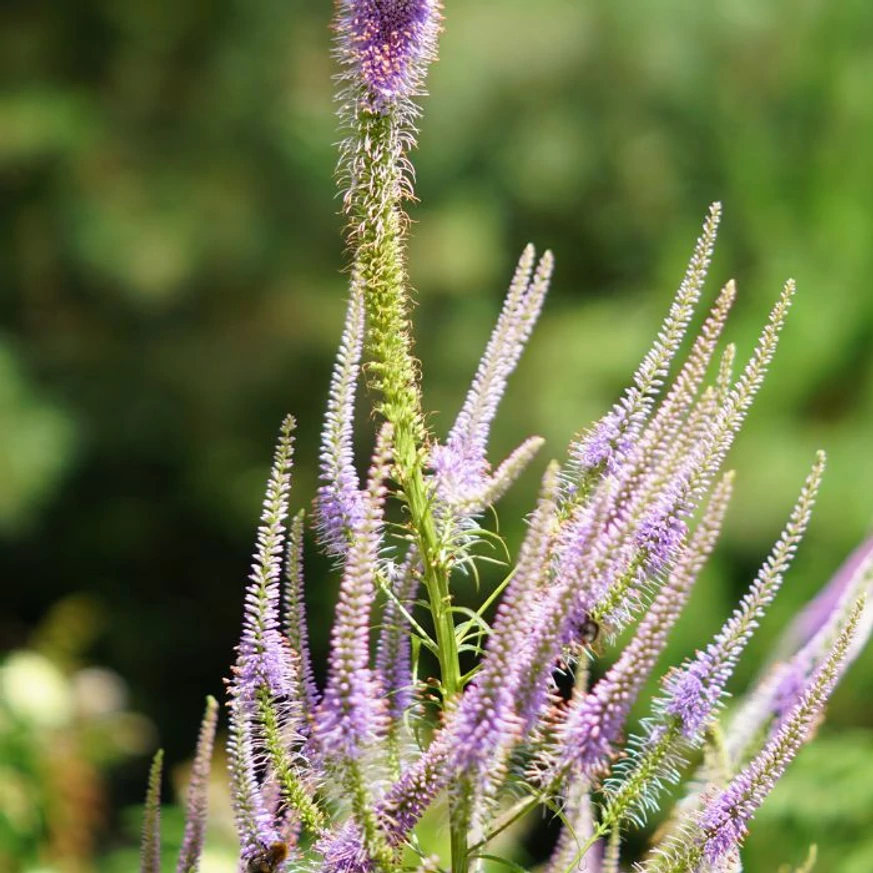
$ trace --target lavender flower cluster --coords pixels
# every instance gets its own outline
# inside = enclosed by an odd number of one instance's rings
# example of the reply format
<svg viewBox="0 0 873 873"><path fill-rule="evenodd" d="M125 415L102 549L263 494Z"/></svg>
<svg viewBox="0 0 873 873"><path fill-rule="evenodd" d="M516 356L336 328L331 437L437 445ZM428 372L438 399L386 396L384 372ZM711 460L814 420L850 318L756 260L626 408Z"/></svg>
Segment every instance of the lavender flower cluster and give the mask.
<svg viewBox="0 0 873 873"><path fill-rule="evenodd" d="M339 0L336 26L345 140L339 159L352 260L348 312L330 388L312 530L321 549L334 559L341 578L324 688L314 682L304 607L304 512L289 520L294 420L283 424L265 499L228 701L230 782L244 871L256 873L302 868L334 873L383 873L404 869L466 873L494 854L493 840L537 807L558 816L562 831L545 871L619 871L624 833L643 826L690 763L703 759L638 871L738 871L740 845L755 812L822 717L827 698L870 634L871 614L863 606L873 578L873 543L865 543L788 631L777 658L726 717L723 706L732 672L789 569L808 525L826 461L816 455L786 525L742 600L710 643L666 674L638 733L629 735L629 717L718 539L734 482L724 462L769 369L796 289L787 282L749 359L737 368L735 347L720 342L737 291L731 281L718 293L683 362L674 363L699 306L721 215L720 204L711 206L684 277L655 341L613 409L571 443L565 464L549 463L514 564L476 611L454 606L452 581L477 569L488 534L481 521L543 446L531 437L495 467L488 459L489 433L499 402L540 313L552 276L553 256L525 249L464 404L446 440L439 442L426 426L410 329L403 203L411 194L410 147L427 65L435 56L440 19L436 0ZM206 819L206 782L218 710L210 700L194 766L180 873L197 869ZM353 451L355 396L366 372L379 425L367 480L360 482ZM425 811L444 803L451 857L432 857L416 833ZM158 758L149 792L141 870L158 873ZM614 649L626 639L595 683L589 679L595 652ZM423 682L418 664L424 652L439 666L438 681ZM460 669L472 652L476 668Z"/></svg>

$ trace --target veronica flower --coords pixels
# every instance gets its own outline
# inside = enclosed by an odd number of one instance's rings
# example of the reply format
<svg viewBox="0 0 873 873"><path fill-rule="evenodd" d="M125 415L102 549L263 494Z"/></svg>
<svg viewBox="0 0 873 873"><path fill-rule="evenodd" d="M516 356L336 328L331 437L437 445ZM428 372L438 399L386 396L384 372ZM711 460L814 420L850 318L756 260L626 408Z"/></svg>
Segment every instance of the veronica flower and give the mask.
<svg viewBox="0 0 873 873"><path fill-rule="evenodd" d="M599 468L615 473L634 442L653 405L653 401L665 379L669 365L676 353L688 327L701 292L711 259L722 211L720 202L711 206L708 217L676 297L655 343L636 370L632 387L628 388L621 402L584 436L570 446L570 454L578 463L583 473Z"/></svg>
<svg viewBox="0 0 873 873"><path fill-rule="evenodd" d="M546 872L618 873L625 834L663 804L663 789L677 781L690 753L721 732L719 717L732 672L788 569L807 526L825 463L820 452L781 536L745 596L710 643L665 675L643 730L626 740L628 718L716 542L734 479L722 467L774 358L796 288L787 281L747 362L737 365L735 347L721 343L737 287L725 283L692 338L722 210L713 203L665 320L619 401L571 442L565 463L549 462L520 547L504 579L474 608L456 602L455 572L477 569L477 525L543 445L532 436L493 468L487 450L496 411L543 307L553 272L553 255L525 248L461 411L443 443L430 432L413 344L404 205L413 195L410 157L427 66L435 58L441 11L437 0L338 0L336 22L341 129L339 168L349 256L350 298L323 426L314 521L316 540L336 561L340 582L323 690L316 686L305 613L303 512L289 524L293 421L285 420L269 478L245 600L242 631L229 686L228 768L244 873L281 873L291 867L334 873L398 873L403 869L468 873L492 853L491 841L535 807L558 812L564 825ZM720 766L703 768L646 868L668 873L732 864L751 817L821 715L827 696L868 635L873 619L862 617L860 601L873 573L873 546L868 544L792 627L782 658L751 693L705 756ZM178 873L196 870L203 844L207 768L215 727L215 706L207 710L193 770L186 829ZM365 488L354 464L355 401L362 374L367 385L377 437ZM418 822L440 794L445 794L451 859L435 859L419 839ZM142 852L143 873L158 873L160 756L150 776ZM588 679L593 637L612 647L626 630L628 641L592 686ZM566 700L555 679L560 675L574 684ZM686 338L690 350L682 363L675 360Z"/></svg>
<svg viewBox="0 0 873 873"><path fill-rule="evenodd" d="M176 873L196 873L199 868L199 860L203 849L208 808L208 782L218 717L218 704L214 698L208 698L206 711L203 718L190 778L185 831Z"/></svg>
<svg viewBox="0 0 873 873"><path fill-rule="evenodd" d="M865 604L862 598L852 608L846 624L825 660L810 678L802 695L785 720L783 725L751 763L722 790L711 797L681 840L676 840L654 859L647 869L676 873L693 868L703 860L712 865L735 855L747 831L748 823L802 745L806 742L844 668L846 656Z"/></svg>
<svg viewBox="0 0 873 873"><path fill-rule="evenodd" d="M812 508L824 469L824 453L819 453L818 459L806 483L786 529L759 573L755 582L739 606L710 645L685 667L669 676L666 683L667 696L662 703L665 713L681 720L683 733L689 737L697 735L710 717L717 702L725 694L725 685L760 618L778 590L809 522Z"/></svg>
<svg viewBox="0 0 873 873"><path fill-rule="evenodd" d="M327 684L317 717L319 740L327 756L341 769L356 770L359 761L380 733L384 724L384 709L376 678L370 667L369 639L372 606L376 592L375 574L378 566L385 481L389 464L391 431L387 425L380 434L380 443L369 479L366 507L352 541L340 590L336 619L332 635Z"/></svg>
<svg viewBox="0 0 873 873"><path fill-rule="evenodd" d="M309 643L304 588L303 551L304 525L304 516L302 510L294 517L289 530L286 558L285 619L285 628L289 644L298 657L299 665L297 690L291 695L303 703L305 713L309 716L314 715L319 696L314 676Z"/></svg>
<svg viewBox="0 0 873 873"><path fill-rule="evenodd" d="M203 848L208 807L208 785L218 712L218 702L210 696L207 700L206 711L202 721L190 778L183 840L177 864L177 873L197 873ZM161 810L160 801L163 761L163 751L159 750L154 757L150 771L145 805L140 860L140 873L160 873L161 850L160 817Z"/></svg>

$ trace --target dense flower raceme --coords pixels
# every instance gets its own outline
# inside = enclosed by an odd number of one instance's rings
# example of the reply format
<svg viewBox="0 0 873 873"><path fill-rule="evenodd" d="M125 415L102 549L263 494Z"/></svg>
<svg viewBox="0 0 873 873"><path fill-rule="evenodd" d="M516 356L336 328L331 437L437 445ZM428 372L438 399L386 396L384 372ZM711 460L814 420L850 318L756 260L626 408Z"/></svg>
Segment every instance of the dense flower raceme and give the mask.
<svg viewBox="0 0 873 873"><path fill-rule="evenodd" d="M705 382L735 289L729 285L718 298L687 358L656 407L656 385L680 341L691 314L674 304L656 343L618 407L572 446L567 466L549 465L517 559L489 625L486 611L457 623L459 639L485 639L480 663L461 697L451 702L427 745L420 747L428 697L411 661L411 650L435 646L416 613L422 563L403 526L385 525L386 501L395 493L392 426L382 427L366 487L360 488L350 460L356 338L347 336L360 322L360 299L353 293L325 430L325 483L352 508L332 532L319 512L316 531L323 548L339 558L343 576L325 691L315 688L303 611L303 514L286 524L290 486L292 421L285 422L268 486L230 698L230 769L243 857L252 868L272 864L272 846L294 844L291 857L316 859L327 870L390 869L411 845L419 818L442 791L468 806L470 858L514 815L562 797L591 836L561 836L550 870L591 845L591 860L608 852L605 837L642 820L691 748L704 744L741 651L777 591L808 523L825 460L819 454L783 533L742 602L713 641L682 667L667 671L644 736L623 741L631 706L654 666L715 541L729 501L734 474L716 474L772 356L791 288L780 298L749 364L727 385L723 357L714 383ZM845 663L859 651L858 626L870 627L858 606L873 573L870 545L865 545L814 604L790 633L796 652L779 659L736 709L725 732L733 772L696 786L686 814L647 863L657 870L694 851L697 864L712 864L736 851L752 814L813 726ZM476 434L473 469L483 477L486 428L513 363L491 368L487 354L469 397L484 397L489 373L499 372L493 405L468 400L453 433ZM485 509L447 486L443 466L434 460L428 476L435 523L446 530ZM636 621L636 629L611 667L589 690L585 678L590 630L610 641L621 627ZM719 210L712 211L677 299L699 296L703 276L697 265L708 260ZM462 568L475 558L475 532L464 539L446 533L444 559ZM555 691L554 670L571 669L580 656L575 688L565 703ZM189 844L202 842L203 801L193 792ZM610 434L594 464L582 463L591 434ZM600 786L606 800L599 809L587 798ZM489 346L492 361L504 335L497 330ZM514 280L504 313L511 312L518 285ZM286 575L284 608L280 601L283 555ZM381 628L376 649L371 651L370 629ZM434 456L463 443L449 438ZM501 805L505 797L517 798L508 812Z"/></svg>
<svg viewBox="0 0 873 873"><path fill-rule="evenodd" d="M350 300L328 401L312 525L301 510L290 519L293 420L284 422L265 498L235 664L228 685L228 767L245 873L274 873L286 867L345 873L417 869L462 873L493 852L492 840L537 806L559 813L562 828L548 873L578 869L617 871L624 832L643 824L699 748L705 758L643 865L651 871L730 869L755 811L822 716L829 693L865 642L873 622L862 606L873 577L873 545L866 543L789 630L771 665L722 722L729 682L749 639L781 586L809 522L826 459L819 453L770 555L720 632L682 665L666 670L641 730L628 738L630 711L656 669L669 637L716 544L735 478L724 462L770 366L794 296L794 283L786 283L747 362L737 367L735 347L721 341L737 289L728 281L703 316L698 313L722 211L713 204L662 327L618 403L570 444L564 463L548 462L515 562L475 611L454 605L454 580L475 575L497 537L483 528L489 512L543 445L532 436L493 468L488 456L490 429L503 394L540 314L553 272L553 257L526 247L458 418L443 442L429 433L412 346L402 201L411 194L412 122L440 25L434 0L339 0L336 49L342 66L340 176L350 228ZM339 574L339 592L324 689L315 685L304 603L305 532L308 528ZM198 745L179 872L196 870L203 843L208 763L218 713L210 702ZM355 397L365 375L378 424L370 472L363 484L354 463ZM160 756L149 781L141 870L158 871ZM435 859L420 838L418 823L430 807L446 810L451 857ZM602 648L611 656L591 685L589 663ZM683 362L675 361L696 317L701 322Z"/></svg>

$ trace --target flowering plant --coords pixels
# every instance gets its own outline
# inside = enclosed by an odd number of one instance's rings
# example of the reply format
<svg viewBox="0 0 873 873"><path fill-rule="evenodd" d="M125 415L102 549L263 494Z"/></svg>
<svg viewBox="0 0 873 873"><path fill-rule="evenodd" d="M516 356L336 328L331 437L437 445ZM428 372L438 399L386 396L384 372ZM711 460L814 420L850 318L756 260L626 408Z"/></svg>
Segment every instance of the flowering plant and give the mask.
<svg viewBox="0 0 873 873"><path fill-rule="evenodd" d="M647 871L736 870L748 822L821 717L827 698L871 630L863 602L873 574L873 548L864 546L789 631L781 655L729 715L721 718L727 683L764 611L776 595L808 525L826 462L818 453L782 533L739 604L710 644L665 674L638 733L626 737L630 711L651 673L716 541L730 498L734 475L723 464L774 357L795 289L787 282L747 363L735 373L735 348L719 344L737 290L731 281L719 292L682 365L670 370L699 304L722 212L714 203L661 330L618 404L571 443L564 464L549 463L513 567L476 611L454 605L452 593L456 574L475 573L489 534L480 522L543 445L530 437L494 468L488 459L489 430L501 398L540 312L552 276L553 256L525 248L465 402L447 438L440 442L428 430L412 348L403 205L412 195L411 149L427 65L435 56L441 17L437 0L339 0L336 23L343 132L339 166L351 259L348 313L330 388L313 525L318 544L336 563L341 579L325 686L317 688L309 653L303 592L304 512L288 520L294 421L284 421L265 497L237 657L229 684L229 768L243 870L260 873L301 866L337 873L408 869L465 871L495 857L491 842L517 819L540 806L560 819L561 834L546 870L620 870L623 834L643 825L688 764L702 760L640 869ZM218 708L210 700L198 744L179 871L197 870L205 826L205 788ZM378 431L367 480L361 484L351 451L356 390L362 372L372 393ZM446 797L451 857L430 857L417 839L421 817L440 795ZM158 869L159 756L150 780L142 859L145 873ZM594 683L589 666L602 642L611 647L630 629L621 652ZM439 670L436 682L421 681L420 658L433 657Z"/></svg>

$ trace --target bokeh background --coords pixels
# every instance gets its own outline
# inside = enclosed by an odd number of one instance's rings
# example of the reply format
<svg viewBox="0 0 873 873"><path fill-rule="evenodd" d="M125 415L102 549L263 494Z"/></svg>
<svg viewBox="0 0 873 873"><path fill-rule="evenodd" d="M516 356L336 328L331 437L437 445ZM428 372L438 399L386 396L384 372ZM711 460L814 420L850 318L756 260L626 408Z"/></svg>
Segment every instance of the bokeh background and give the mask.
<svg viewBox="0 0 873 873"><path fill-rule="evenodd" d="M184 772L205 694L220 694L237 631L252 538L275 433L286 411L299 416L297 506L312 494L320 415L344 308L343 250L332 171L335 159L328 0L39 0L1 5L0 28L0 531L3 589L0 617L0 869L77 873L131 869L149 756L160 741L176 778ZM555 249L558 265L552 297L498 420L494 458L534 431L548 438L548 451L502 504L501 529L514 544L546 455L561 457L569 437L613 402L659 326L710 200L722 199L726 212L709 290L734 276L741 290L731 334L746 354L785 278L795 276L800 293L774 369L732 457L739 486L721 549L674 642L672 657L687 654L717 627L778 533L817 447L827 449L831 463L815 521L791 577L738 674L737 688L749 681L792 612L813 594L869 529L873 511L873 10L865 0L721 0L705 4L687 0L446 0L446 28L421 127L410 256L426 399L437 434L451 422L483 346L516 256L527 240ZM873 866L873 660L873 650L854 666L832 703L828 724L763 810L746 853L748 871L771 871L820 842L820 871L869 873ZM312 554L309 594L316 656L323 658L336 580ZM210 869L228 869L233 839L219 807L211 839ZM167 842L178 840L180 814L171 807L164 818ZM518 850L525 864L541 850L539 834ZM361 453L369 447L371 421L361 418Z"/></svg>

